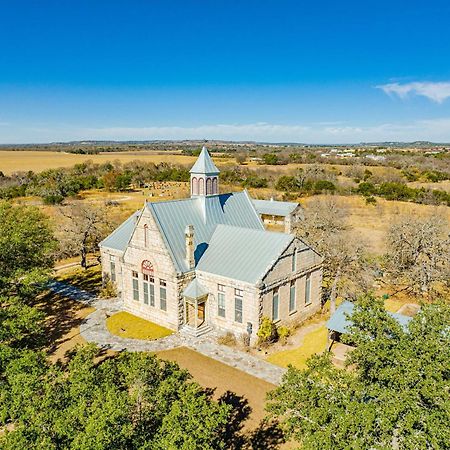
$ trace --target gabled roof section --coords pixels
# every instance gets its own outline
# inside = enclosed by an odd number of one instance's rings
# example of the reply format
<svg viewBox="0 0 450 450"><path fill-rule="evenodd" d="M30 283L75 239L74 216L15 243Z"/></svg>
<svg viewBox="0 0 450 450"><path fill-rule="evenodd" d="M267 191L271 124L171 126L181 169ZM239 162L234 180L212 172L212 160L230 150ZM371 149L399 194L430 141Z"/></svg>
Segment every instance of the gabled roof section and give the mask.
<svg viewBox="0 0 450 450"><path fill-rule="evenodd" d="M220 170L216 167L210 156L208 151L204 145L202 150L197 160L192 168L191 167L190 173L201 174L219 174Z"/></svg>
<svg viewBox="0 0 450 450"><path fill-rule="evenodd" d="M286 202L271 200L258 200L254 199L253 203L255 206L256 211L260 214L268 215L281 216L285 217L292 213L299 205L298 203L290 202Z"/></svg>
<svg viewBox="0 0 450 450"><path fill-rule="evenodd" d="M209 245L197 266L197 270L222 276L254 284L261 280L267 272L295 238L293 235L282 233L271 232L259 229L241 228L225 225L218 225L210 241Z"/></svg>
<svg viewBox="0 0 450 450"><path fill-rule="evenodd" d="M349 301L345 301L339 305L335 312L327 322L327 328L333 331L344 334L349 332L349 328L350 328L352 324L350 318L353 313L355 305ZM388 312L388 314L392 317L406 330L409 322L413 318L401 314Z"/></svg>
<svg viewBox="0 0 450 450"><path fill-rule="evenodd" d="M170 253L178 272L186 272L190 270L186 264L185 253L185 229L187 225L194 225L195 261L199 261L207 247L218 224L229 225L245 229L264 230L264 227L246 191L242 192L216 195L199 198L195 197L181 200L158 202L148 202L146 206L152 214Z"/></svg>
<svg viewBox="0 0 450 450"><path fill-rule="evenodd" d="M124 252L127 247L139 217L141 213L141 210L138 210L125 221L107 237L102 241L100 242L99 247L102 247L117 250Z"/></svg>
<svg viewBox="0 0 450 450"><path fill-rule="evenodd" d="M205 296L209 293L207 289L199 282L197 278L194 278L183 291L183 296L188 297L192 299L196 299L201 298Z"/></svg>

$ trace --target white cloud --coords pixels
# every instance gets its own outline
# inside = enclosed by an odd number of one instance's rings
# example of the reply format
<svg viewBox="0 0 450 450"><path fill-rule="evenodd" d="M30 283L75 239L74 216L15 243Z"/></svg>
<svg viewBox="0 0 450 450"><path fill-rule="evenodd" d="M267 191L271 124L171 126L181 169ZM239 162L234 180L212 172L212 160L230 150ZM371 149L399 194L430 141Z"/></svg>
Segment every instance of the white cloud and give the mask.
<svg viewBox="0 0 450 450"><path fill-rule="evenodd" d="M376 86L378 88L383 90L386 94L390 95L394 94L403 99L407 98L411 94L423 96L437 103L441 103L450 97L450 82L411 82L402 84L396 83L392 83Z"/></svg>
<svg viewBox="0 0 450 450"><path fill-rule="evenodd" d="M78 140L177 140L190 139L245 140L265 142L288 142L333 144L384 141L404 141L427 140L439 142L450 142L450 117L428 120L418 120L407 123L384 123L367 126L362 126L358 124L344 124L332 126L323 124L281 124L261 123L239 124L213 124L194 126L159 126L137 127L89 127L82 128L68 126L26 127L16 127L7 129L0 129L0 143L43 142Z"/></svg>

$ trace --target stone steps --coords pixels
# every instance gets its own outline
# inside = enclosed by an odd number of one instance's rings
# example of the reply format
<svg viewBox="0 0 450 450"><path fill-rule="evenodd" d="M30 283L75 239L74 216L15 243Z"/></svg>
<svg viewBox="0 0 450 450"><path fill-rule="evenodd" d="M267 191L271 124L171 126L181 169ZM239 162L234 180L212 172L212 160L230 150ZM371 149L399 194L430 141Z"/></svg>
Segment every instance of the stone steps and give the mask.
<svg viewBox="0 0 450 450"><path fill-rule="evenodd" d="M212 328L208 325L203 325L197 328L193 328L187 325L185 325L180 329L180 333L182 336L193 337L200 337L209 334L212 330Z"/></svg>

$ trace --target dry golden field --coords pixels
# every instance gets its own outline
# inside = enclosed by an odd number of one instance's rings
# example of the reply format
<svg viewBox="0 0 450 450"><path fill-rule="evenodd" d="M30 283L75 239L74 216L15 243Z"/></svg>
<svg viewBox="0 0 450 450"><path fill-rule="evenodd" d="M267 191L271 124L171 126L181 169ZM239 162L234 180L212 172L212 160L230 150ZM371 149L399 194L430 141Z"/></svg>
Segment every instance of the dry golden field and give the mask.
<svg viewBox="0 0 450 450"><path fill-rule="evenodd" d="M385 235L390 225L405 215L420 216L432 216L441 215L445 217L450 221L450 208L445 206L438 206L417 204L408 202L392 201L377 198L377 205L367 205L364 199L358 196L340 196L333 196L337 203L348 211L348 223L353 229L356 234L367 244L367 248L374 254L382 254L385 250ZM316 196L300 199L300 203L305 207L314 199L322 196Z"/></svg>
<svg viewBox="0 0 450 450"><path fill-rule="evenodd" d="M157 163L164 162L191 165L195 162L196 157L183 155L176 152L164 153L153 151L127 152L110 152L100 153L96 155L83 155L59 152L43 151L0 151L0 171L8 175L16 171L27 171L31 170L38 172L51 168L68 167L90 160L98 164L115 161L126 163L136 160ZM221 165L234 161L234 159L216 158L216 164Z"/></svg>

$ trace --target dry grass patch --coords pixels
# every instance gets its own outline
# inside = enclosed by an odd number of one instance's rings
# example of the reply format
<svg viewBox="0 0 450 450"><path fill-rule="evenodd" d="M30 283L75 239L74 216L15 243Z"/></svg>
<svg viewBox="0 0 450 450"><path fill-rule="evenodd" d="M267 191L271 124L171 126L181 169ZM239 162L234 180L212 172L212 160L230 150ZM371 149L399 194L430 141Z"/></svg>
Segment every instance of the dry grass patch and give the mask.
<svg viewBox="0 0 450 450"><path fill-rule="evenodd" d="M111 334L126 338L149 340L153 340L165 337L173 334L173 331L146 320L133 315L127 312L119 312L107 318L106 325Z"/></svg>
<svg viewBox="0 0 450 450"><path fill-rule="evenodd" d="M304 369L306 366L306 360L314 354L321 353L326 349L327 343L327 330L325 324L324 324L304 336L302 343L299 347L274 353L267 357L267 361L279 366L284 367L291 365L299 369Z"/></svg>

